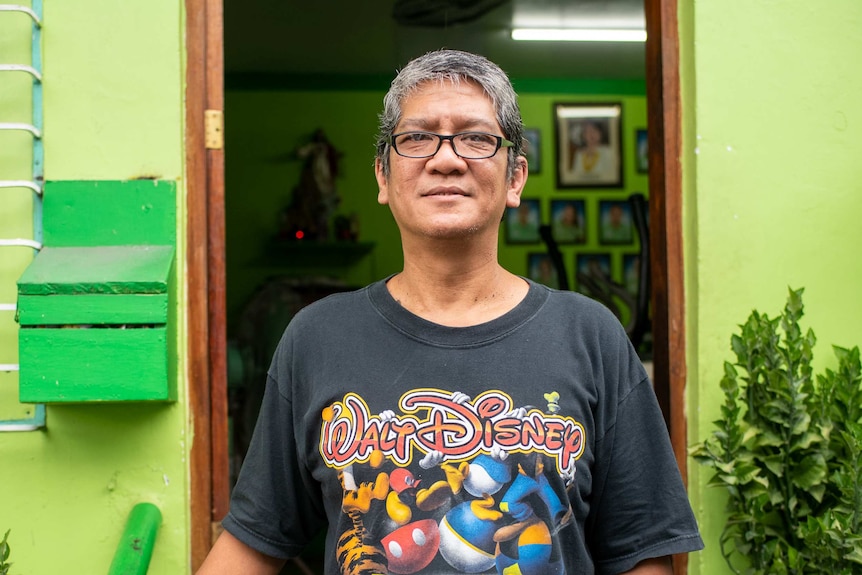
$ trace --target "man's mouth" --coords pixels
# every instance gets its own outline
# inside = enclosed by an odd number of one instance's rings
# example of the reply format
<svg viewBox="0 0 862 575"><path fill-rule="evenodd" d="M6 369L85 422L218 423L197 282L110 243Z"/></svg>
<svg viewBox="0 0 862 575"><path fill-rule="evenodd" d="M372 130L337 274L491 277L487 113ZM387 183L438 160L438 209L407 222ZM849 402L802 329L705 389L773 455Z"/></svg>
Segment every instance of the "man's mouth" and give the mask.
<svg viewBox="0 0 862 575"><path fill-rule="evenodd" d="M466 192L459 188L455 187L441 187L439 188L435 188L423 194L425 197L438 196L469 196Z"/></svg>

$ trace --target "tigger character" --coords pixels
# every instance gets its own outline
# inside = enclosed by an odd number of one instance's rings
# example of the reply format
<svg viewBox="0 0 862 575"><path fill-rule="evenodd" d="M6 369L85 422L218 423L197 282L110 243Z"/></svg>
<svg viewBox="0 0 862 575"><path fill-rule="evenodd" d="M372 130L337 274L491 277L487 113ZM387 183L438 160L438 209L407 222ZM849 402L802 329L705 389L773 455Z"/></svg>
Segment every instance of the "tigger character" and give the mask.
<svg viewBox="0 0 862 575"><path fill-rule="evenodd" d="M335 555L343 575L389 575L388 563L384 550L369 537L363 523L363 516L370 509L372 500L384 500L389 490L389 480L386 473L379 473L373 482L362 483L357 486L354 479L351 466L339 471L339 478L344 489L341 508L351 521L352 526L342 533L338 539L335 551Z"/></svg>

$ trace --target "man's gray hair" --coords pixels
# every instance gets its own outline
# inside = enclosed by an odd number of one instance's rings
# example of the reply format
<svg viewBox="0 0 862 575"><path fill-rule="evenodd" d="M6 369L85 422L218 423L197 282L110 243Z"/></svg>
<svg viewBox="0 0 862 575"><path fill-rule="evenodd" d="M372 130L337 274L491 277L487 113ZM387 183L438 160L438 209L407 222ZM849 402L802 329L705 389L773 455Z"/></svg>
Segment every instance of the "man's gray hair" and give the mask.
<svg viewBox="0 0 862 575"><path fill-rule="evenodd" d="M402 116L401 103L423 84L431 81L457 83L464 80L475 82L491 100L496 111L497 120L502 128L504 137L515 144L508 149L508 180L514 176L517 156L524 155L523 124L516 94L507 75L500 67L483 56L456 50L440 50L430 52L411 61L397 74L384 98L384 108L379 117L379 129L376 147L376 156L381 162L383 174L389 176L390 145L389 140Z"/></svg>

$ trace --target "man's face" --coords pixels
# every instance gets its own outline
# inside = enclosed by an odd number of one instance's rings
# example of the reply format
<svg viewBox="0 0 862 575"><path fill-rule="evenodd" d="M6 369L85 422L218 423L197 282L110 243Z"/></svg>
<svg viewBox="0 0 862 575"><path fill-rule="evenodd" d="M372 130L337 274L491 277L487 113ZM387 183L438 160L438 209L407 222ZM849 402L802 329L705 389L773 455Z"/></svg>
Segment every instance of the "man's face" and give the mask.
<svg viewBox="0 0 862 575"><path fill-rule="evenodd" d="M601 144L601 133L598 127L593 122L585 122L583 129L583 136L586 144L591 147Z"/></svg>
<svg viewBox="0 0 862 575"><path fill-rule="evenodd" d="M507 149L500 149L492 158L467 160L456 155L449 141L443 143L435 157L418 159L402 157L390 150L390 172L388 178L383 174L380 161L376 161L376 175L379 187L378 202L389 206L405 240L412 238L456 238L482 234L497 234L505 207L517 207L526 178L526 167L523 158L519 158L514 177L507 182ZM469 81L463 81L458 84L431 82L425 84L402 102L402 117L394 133L418 130L447 135L468 131L478 131L502 136L503 132L497 121L493 104L480 87Z"/></svg>

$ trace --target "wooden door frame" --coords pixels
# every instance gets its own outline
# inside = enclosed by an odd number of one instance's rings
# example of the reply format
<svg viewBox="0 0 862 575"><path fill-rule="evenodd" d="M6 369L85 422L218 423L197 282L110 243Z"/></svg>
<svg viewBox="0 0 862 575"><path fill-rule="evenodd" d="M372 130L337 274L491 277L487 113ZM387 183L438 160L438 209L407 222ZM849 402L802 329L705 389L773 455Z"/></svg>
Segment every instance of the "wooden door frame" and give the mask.
<svg viewBox="0 0 862 575"><path fill-rule="evenodd" d="M678 462L684 473L686 468L686 425L684 405L686 377L684 288L682 230L682 176L681 165L682 147L677 14L676 0L646 0L648 40L647 45L647 96L648 118L651 292L653 312L652 328L654 341L654 382L659 400L668 425Z"/></svg>
<svg viewBox="0 0 862 575"><path fill-rule="evenodd" d="M205 118L208 112L214 112L217 134L223 134L221 121L224 105L223 76L223 0L185 0L187 65L186 70L186 107L185 124L187 215L186 255L187 261L187 347L189 408L193 435L190 457L190 561L192 573L199 567L213 543L218 523L226 515L229 497L229 467L228 460L225 282L224 151L218 140L208 142Z"/></svg>
<svg viewBox="0 0 862 575"><path fill-rule="evenodd" d="M650 256L652 307L652 330L654 345L654 386L668 426L675 455L684 480L687 485L687 424L685 416L685 390L687 374L686 350L682 212L682 123L677 0L644 0L648 40L646 44L646 65L649 166ZM674 557L674 575L687 574L687 554Z"/></svg>
<svg viewBox="0 0 862 575"><path fill-rule="evenodd" d="M226 515L229 497L229 469L228 460L225 291L224 149L206 148L204 118L206 110L223 111L223 0L185 0L187 57L186 94L187 284L188 319L187 342L188 386L193 438L190 460L191 566L194 573L213 543L217 523ZM646 45L646 78L649 137L650 258L654 352L654 385L670 432L672 444L683 479L687 481L685 391L687 375L682 230L682 132L680 95L678 18L677 0L644 0L648 39ZM687 556L675 557L674 572L679 575L687 572Z"/></svg>

